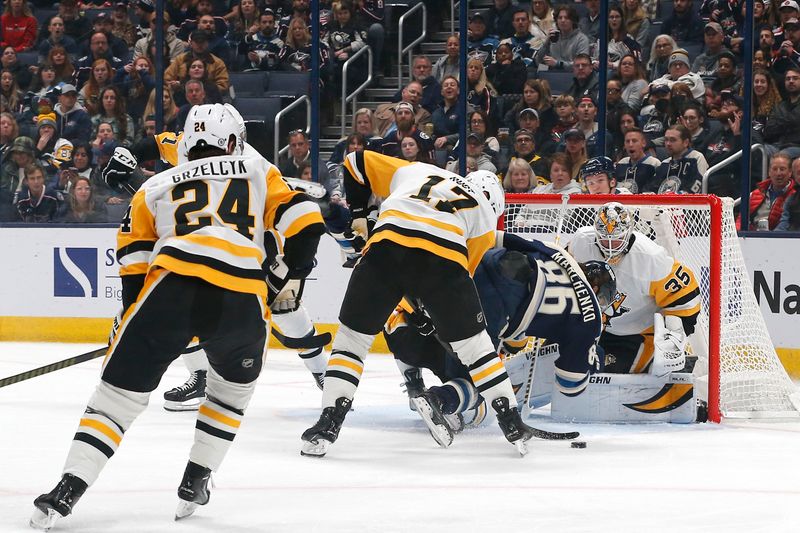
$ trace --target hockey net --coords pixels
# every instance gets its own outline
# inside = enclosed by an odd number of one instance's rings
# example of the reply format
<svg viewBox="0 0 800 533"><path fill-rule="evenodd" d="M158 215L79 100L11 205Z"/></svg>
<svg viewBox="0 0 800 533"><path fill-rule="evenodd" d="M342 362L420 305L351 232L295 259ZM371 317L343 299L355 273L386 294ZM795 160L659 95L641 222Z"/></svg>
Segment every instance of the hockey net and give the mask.
<svg viewBox="0 0 800 533"><path fill-rule="evenodd" d="M798 416L798 392L778 358L754 295L738 241L731 200L701 195L549 195L518 194L506 196L507 206L503 221L504 230L524 237L557 242L565 247L577 228L593 225L598 206L611 201L620 202L636 214L636 229L662 245L673 257L693 270L701 289L702 307L695 334L689 337L689 351L699 357L694 371L699 398L707 397L710 421L718 422L723 418L777 418Z"/></svg>

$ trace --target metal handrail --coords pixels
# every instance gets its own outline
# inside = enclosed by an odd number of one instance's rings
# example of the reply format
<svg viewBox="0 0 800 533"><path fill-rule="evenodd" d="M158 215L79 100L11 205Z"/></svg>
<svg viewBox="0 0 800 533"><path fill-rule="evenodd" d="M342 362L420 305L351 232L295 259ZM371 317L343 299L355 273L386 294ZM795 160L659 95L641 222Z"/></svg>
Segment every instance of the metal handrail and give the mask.
<svg viewBox="0 0 800 533"><path fill-rule="evenodd" d="M353 114L355 113L357 102L356 97L371 84L373 77L373 53L371 47L367 45L359 50L345 61L342 71L341 111L341 136L344 137L346 128L346 103L352 100L353 104ZM348 75L348 68L351 62L363 54L367 52L368 58L368 75L366 80L350 94L347 94Z"/></svg>
<svg viewBox="0 0 800 533"><path fill-rule="evenodd" d="M720 169L725 167L741 158L742 156L742 150L739 150L722 161L712 166L704 173L702 183L702 193L707 195L708 187L708 182L710 175ZM750 147L751 154L755 150L761 151L762 155L762 176L766 176L768 173L767 153L764 144L755 144Z"/></svg>
<svg viewBox="0 0 800 533"><path fill-rule="evenodd" d="M416 45L424 40L427 36L427 10L424 3L418 3L412 7L400 17L398 24L399 29L398 38L398 89L402 89L403 85L402 65L403 63L403 54L408 53L409 68L411 67L412 61L412 55L411 51ZM403 38L405 18L421 9L422 11L422 32L420 36L406 47L403 49ZM395 4L386 4L390 6Z"/></svg>
<svg viewBox="0 0 800 533"><path fill-rule="evenodd" d="M310 114L311 110L311 102L307 95L303 95L288 106L282 109L275 115L274 124L274 158L273 162L277 165L280 156L287 152L289 148L288 144L281 148L280 147L280 119L287 113L304 102L306 106L306 116L307 120L305 132L309 133L311 129L311 118Z"/></svg>

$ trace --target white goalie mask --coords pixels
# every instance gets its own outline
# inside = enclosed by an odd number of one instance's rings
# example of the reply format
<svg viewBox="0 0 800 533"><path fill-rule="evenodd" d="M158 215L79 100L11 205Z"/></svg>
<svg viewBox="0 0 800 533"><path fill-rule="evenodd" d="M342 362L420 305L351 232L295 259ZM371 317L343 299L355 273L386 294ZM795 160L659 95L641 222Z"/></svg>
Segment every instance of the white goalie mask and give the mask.
<svg viewBox="0 0 800 533"><path fill-rule="evenodd" d="M610 259L620 255L626 253L634 226L634 220L632 215L625 206L617 202L610 202L603 205L598 211L594 226L597 245L606 258Z"/></svg>
<svg viewBox="0 0 800 533"><path fill-rule="evenodd" d="M197 146L213 146L227 151L229 139L232 135L236 140L232 155L241 155L243 151L244 141L243 137L244 123L237 111L234 115L228 107L221 104L205 104L192 107L187 117L179 152L181 162L188 161L189 150Z"/></svg>
<svg viewBox="0 0 800 533"><path fill-rule="evenodd" d="M490 204L494 213L495 217L499 218L502 214L505 208L505 193L496 174L486 170L478 170L468 174L464 177L476 186L479 191L483 192Z"/></svg>

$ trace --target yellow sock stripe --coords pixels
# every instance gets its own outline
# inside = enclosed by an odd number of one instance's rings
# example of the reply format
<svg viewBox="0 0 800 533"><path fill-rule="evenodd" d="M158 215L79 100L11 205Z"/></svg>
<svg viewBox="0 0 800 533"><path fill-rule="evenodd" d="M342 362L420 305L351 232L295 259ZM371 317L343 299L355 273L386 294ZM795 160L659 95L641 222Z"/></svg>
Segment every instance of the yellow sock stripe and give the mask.
<svg viewBox="0 0 800 533"><path fill-rule="evenodd" d="M205 404L202 404L199 409L199 413L212 419L219 422L235 428L240 428L241 421L230 417L224 414L218 412L212 409Z"/></svg>
<svg viewBox="0 0 800 533"><path fill-rule="evenodd" d="M498 358L497 362L496 362L487 368L473 375L472 376L474 384L491 375L496 373L501 370L504 370L504 366L502 362Z"/></svg>
<svg viewBox="0 0 800 533"><path fill-rule="evenodd" d="M100 421L86 418L82 418L79 425L92 428L102 433L112 440L118 447L122 439L123 438L107 425Z"/></svg>
<svg viewBox="0 0 800 533"><path fill-rule="evenodd" d="M356 362L336 357L329 360L328 365L329 368L333 366L343 366L357 372L360 377L363 371L363 365L360 365Z"/></svg>

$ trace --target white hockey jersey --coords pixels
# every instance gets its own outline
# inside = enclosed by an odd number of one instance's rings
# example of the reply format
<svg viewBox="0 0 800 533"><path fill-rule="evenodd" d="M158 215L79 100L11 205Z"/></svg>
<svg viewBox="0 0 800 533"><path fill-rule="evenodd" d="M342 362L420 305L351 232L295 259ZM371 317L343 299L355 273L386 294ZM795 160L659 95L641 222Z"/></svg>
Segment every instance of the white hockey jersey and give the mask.
<svg viewBox="0 0 800 533"><path fill-rule="evenodd" d="M383 240L389 240L407 247L425 249L443 258L456 262L473 274L485 252L495 245L497 222L487 199L475 186L463 177L430 164L409 162L370 151L350 153L345 159L345 184L350 205L366 204L371 192L386 199L381 203L378 220L367 246Z"/></svg>
<svg viewBox="0 0 800 533"><path fill-rule="evenodd" d="M631 236L632 242L627 252L612 266L616 274L617 292L614 302L606 311L605 332L618 336L651 333L653 326L653 316L655 312L682 317L693 326L700 311L700 291L694 273L686 266L673 259L664 248L641 233L634 231ZM605 259L595 242L594 227L583 227L576 232L568 244L568 250L573 257L580 262Z"/></svg>

